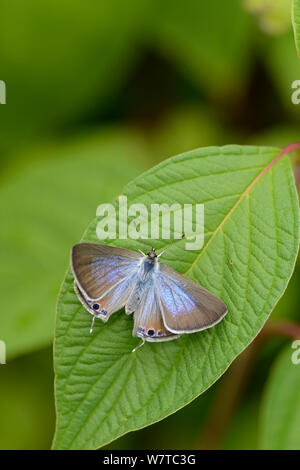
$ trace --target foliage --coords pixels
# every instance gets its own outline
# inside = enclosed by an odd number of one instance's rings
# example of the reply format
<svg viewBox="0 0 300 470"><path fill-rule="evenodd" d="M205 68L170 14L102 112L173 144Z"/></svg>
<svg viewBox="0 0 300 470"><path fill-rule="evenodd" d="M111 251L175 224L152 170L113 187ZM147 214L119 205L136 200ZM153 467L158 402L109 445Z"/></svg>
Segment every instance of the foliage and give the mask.
<svg viewBox="0 0 300 470"><path fill-rule="evenodd" d="M130 183L122 193L128 197L128 203L144 203L150 211L151 203L205 203L205 247L199 252L184 251L184 239L170 247L165 256L166 263L213 291L228 304L229 313L217 327L197 334L187 335L171 343L147 344L135 354L131 352L137 341L131 337L132 319L121 313L114 315L107 324L98 325L93 337L88 334L90 318L77 299L73 289L73 277L68 274L59 297L55 347L56 394L58 419L55 448L96 448L129 431L140 428L159 420L180 408L211 386L260 330L285 288L293 270L299 242L298 202L289 160L286 156L278 157L279 148L227 146L203 148L171 158ZM137 250L150 248L156 241L114 240L114 244ZM88 229L84 240L97 241L95 230L97 218ZM167 242L157 242L160 249Z"/></svg>
<svg viewBox="0 0 300 470"><path fill-rule="evenodd" d="M150 203L150 194L162 199L159 189L154 189L156 172L166 176L168 197L173 199L173 186L180 189L179 201L187 197L207 202L208 232L214 229L269 157L291 142L299 141L300 107L291 102L292 83L300 78L299 46L300 42L300 0L221 0L176 2L143 0L99 2L14 0L1 0L0 79L6 81L7 105L0 105L0 175L1 253L0 340L7 344L7 365L0 365L0 448L49 448L55 422L51 347L43 349L52 343L56 296L68 265L71 246L79 240L99 204L117 197L124 186L128 195ZM72 446L96 447L134 428L147 427L113 441L107 448L204 448L208 440L217 448L232 449L299 446L293 433L297 428L298 414L286 418L291 409L298 409L297 396L282 386L269 393L284 344L282 327L287 321L299 324L299 260L287 289L254 344L256 354L235 403L229 406L236 389L235 366L243 371L243 354L251 354L252 346L246 347L263 325L289 279L297 239L274 282L274 296L265 309L259 309L263 289L271 289L268 275L262 278L263 271L270 268L271 239L266 242L268 249L259 251L261 244L251 242L251 281L245 298L245 263L241 237L230 246L230 237L219 251L220 230L193 268L193 253L182 255L181 242L166 252L165 262L195 279L224 296L230 307L229 315L217 328L163 345L145 345L134 361L130 351L137 342L131 336L132 320L117 312L107 325L97 324L94 338L87 334L89 315L77 306L69 274L60 297L56 357L59 418L56 447L64 447L74 439ZM247 226L257 241L257 214L261 203L268 232L273 209L269 211L271 174L276 177L274 196L282 209L279 222L289 227L294 216L285 205L289 177L292 198L296 198L289 164L285 156L250 190L252 224L246 222L245 198L223 227L230 235L238 218L238 232L247 238ZM146 174L142 172L171 156L194 148L239 143L241 155L228 155L209 157L198 150L193 161L187 155L166 161ZM94 382L106 370L104 379L96 383L87 397L73 395L67 403L59 390L65 382L67 394L82 388L80 381ZM218 411L218 395L227 383L228 396L221 395L229 420L214 421L213 432L209 421ZM120 401L124 408L117 410L118 398L113 396L131 364L133 369L124 390L131 393ZM282 415L272 412L268 396L277 404L287 396L290 408L282 406ZM90 439L93 419L101 420L111 405L102 429ZM176 180L193 172L194 164L201 184ZM80 412L96 405L83 428ZM300 179L299 155L291 159L298 183ZM143 398L136 402L140 390L150 399L143 416ZM72 428L63 436L66 419L74 412ZM266 149L255 156L243 144ZM64 329L74 312L74 322L63 339ZM119 366L128 359L119 382L116 374ZM227 173L215 176L215 162ZM178 368L168 375L167 368L178 360ZM182 174L166 173L173 164ZM224 267L224 287L220 285L220 268ZM292 373L286 352L286 374ZM237 250L243 256L236 260L231 253ZM134 249L142 246L141 242L127 244ZM63 343L68 354L58 354ZM65 367L70 367L70 377L67 381ZM243 314L242 298L249 312ZM230 253L229 264L221 257ZM255 324L253 311L260 310ZM78 325L74 330L78 343L69 335ZM94 225L85 235L90 239ZM167 418L146 426L172 412ZM71 409L78 399L78 411ZM264 383L273 369L264 392ZM109 387L109 378L117 380ZM215 337L209 352L209 341Z"/></svg>
<svg viewBox="0 0 300 470"><path fill-rule="evenodd" d="M297 351L289 346L287 346L278 357L273 365L263 398L261 410L261 434L260 445L262 449L285 449L300 450L300 400L299 396L300 378L299 358L297 363L293 363L292 357ZM300 345L298 342L298 350Z"/></svg>

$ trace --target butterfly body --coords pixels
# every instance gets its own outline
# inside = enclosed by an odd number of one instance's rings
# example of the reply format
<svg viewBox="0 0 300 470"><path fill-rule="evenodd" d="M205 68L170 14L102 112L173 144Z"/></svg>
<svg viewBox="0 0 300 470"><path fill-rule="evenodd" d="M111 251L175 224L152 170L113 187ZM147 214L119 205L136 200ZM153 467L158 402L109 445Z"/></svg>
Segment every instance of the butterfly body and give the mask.
<svg viewBox="0 0 300 470"><path fill-rule="evenodd" d="M225 304L216 296L199 285L160 262L154 248L146 254L100 244L86 243L79 243L73 247L71 257L71 265L75 280L75 291L81 303L93 316L93 325L95 317L107 322L111 314L125 306L125 314L134 314L134 322L133 335L139 337L144 341L154 342L165 341L178 338L181 334L199 331L213 326L221 320L227 312Z"/></svg>

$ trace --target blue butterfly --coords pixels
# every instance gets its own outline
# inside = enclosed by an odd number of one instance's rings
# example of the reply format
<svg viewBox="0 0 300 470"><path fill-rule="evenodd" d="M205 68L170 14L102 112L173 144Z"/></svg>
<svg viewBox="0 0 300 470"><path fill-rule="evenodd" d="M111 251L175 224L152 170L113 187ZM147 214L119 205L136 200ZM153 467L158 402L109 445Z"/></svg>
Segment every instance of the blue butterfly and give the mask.
<svg viewBox="0 0 300 470"><path fill-rule="evenodd" d="M92 243L79 243L72 248L71 259L71 266L75 281L74 286L76 294L83 305L93 316L91 331L93 331L95 319L98 318L106 322L112 314L125 306L125 314L134 313L134 322L133 335L142 339L142 343L138 347L143 345L145 341L153 342L166 341L178 338L181 334L197 332L213 326L219 322L227 314L227 307L218 297L186 277L158 261L162 253L157 254L154 248L146 254L112 246Z"/></svg>

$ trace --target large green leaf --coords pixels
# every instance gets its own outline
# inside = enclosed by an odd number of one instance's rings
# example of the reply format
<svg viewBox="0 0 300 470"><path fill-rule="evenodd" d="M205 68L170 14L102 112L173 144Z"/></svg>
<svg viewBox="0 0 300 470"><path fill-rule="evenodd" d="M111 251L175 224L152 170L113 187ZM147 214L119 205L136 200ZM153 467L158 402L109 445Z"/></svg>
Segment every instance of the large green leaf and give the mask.
<svg viewBox="0 0 300 470"><path fill-rule="evenodd" d="M50 148L41 147L20 159L28 161L3 175L0 188L1 244L0 253L2 269L0 276L0 339L6 341L8 358L50 344L53 338L55 306L61 278L64 274L69 257L70 246L77 241L88 222L95 214L96 206L102 202L109 201L132 178L146 168L146 163L142 160L143 146L135 135L127 132L109 131L97 135L74 140L70 143L54 145Z"/></svg>
<svg viewBox="0 0 300 470"><path fill-rule="evenodd" d="M275 148L243 146L227 146L201 148L167 160L127 185L124 191L129 203L144 203L150 209L150 203L205 203L205 245L201 252L185 251L185 240L178 241L168 249L164 256L164 262L219 295L227 304L229 312L223 321L213 328L196 334L185 335L173 342L146 345L135 353L130 352L139 341L131 336L132 318L121 312L114 314L106 324L98 322L93 335L89 334L90 316L79 303L73 290L73 276L68 272L59 297L56 328L55 357L57 419L55 448L94 449L129 431L141 428L161 419L182 407L213 384L261 329L268 316L285 289L294 267L299 241L298 201L289 159ZM114 240L112 244L133 249L146 249L153 245L161 249L168 241ZM94 220L84 236L84 240L97 241L95 229L98 220Z"/></svg>
<svg viewBox="0 0 300 470"><path fill-rule="evenodd" d="M261 426L260 447L263 449L283 450L294 449L300 450L300 397L299 393L300 385L300 376L299 351L300 345L298 344L297 348L293 349L289 346L280 354L274 365L269 379L267 383L261 410ZM292 361L294 354L296 361Z"/></svg>

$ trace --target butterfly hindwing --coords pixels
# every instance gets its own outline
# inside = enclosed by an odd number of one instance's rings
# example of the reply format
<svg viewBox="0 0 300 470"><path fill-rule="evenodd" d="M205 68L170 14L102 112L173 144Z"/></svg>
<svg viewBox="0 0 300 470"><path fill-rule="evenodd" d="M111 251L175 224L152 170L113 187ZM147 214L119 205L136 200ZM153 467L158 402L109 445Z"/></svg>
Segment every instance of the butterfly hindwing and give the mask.
<svg viewBox="0 0 300 470"><path fill-rule="evenodd" d="M124 280L120 282L111 288L102 298L96 299L91 300L85 296L75 282L74 288L77 295L80 301L83 305L90 313L103 320L103 321L107 321L110 316L115 312L121 309L126 303L135 285L135 275Z"/></svg>
<svg viewBox="0 0 300 470"><path fill-rule="evenodd" d="M101 301L97 300L90 300L85 297L83 291L82 293L76 283L75 281L74 283L74 289L77 296L81 303L84 307L89 313L105 322L106 321L108 320L109 316L108 317L107 312L103 307Z"/></svg>
<svg viewBox="0 0 300 470"><path fill-rule="evenodd" d="M154 342L165 341L178 338L179 336L167 330L164 324L160 308L158 297L155 288L150 281L149 284L143 291L141 299L134 313L134 323L133 336L137 336L147 341Z"/></svg>

